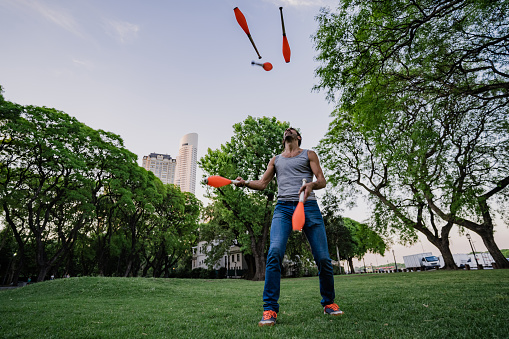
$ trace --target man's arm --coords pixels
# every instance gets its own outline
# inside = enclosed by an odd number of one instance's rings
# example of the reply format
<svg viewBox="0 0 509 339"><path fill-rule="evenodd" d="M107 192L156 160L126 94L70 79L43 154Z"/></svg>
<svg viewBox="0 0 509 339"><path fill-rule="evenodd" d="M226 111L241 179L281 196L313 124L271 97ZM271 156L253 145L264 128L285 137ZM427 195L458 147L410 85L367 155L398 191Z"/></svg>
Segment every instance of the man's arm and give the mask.
<svg viewBox="0 0 509 339"><path fill-rule="evenodd" d="M306 200L310 193L314 190L318 190L326 187L326 181L322 170L319 161L318 157L314 151L308 149L308 157L310 161L310 166L313 173L317 180L306 184L301 187L299 191L299 195L305 189L305 196L304 200Z"/></svg>
<svg viewBox="0 0 509 339"><path fill-rule="evenodd" d="M245 180L240 177L236 178L236 180L240 182L236 184L234 184L238 187L246 187L257 190L264 190L268 185L275 175L275 157L273 157L270 161L265 172L260 180L256 180L250 181L247 185L245 181Z"/></svg>

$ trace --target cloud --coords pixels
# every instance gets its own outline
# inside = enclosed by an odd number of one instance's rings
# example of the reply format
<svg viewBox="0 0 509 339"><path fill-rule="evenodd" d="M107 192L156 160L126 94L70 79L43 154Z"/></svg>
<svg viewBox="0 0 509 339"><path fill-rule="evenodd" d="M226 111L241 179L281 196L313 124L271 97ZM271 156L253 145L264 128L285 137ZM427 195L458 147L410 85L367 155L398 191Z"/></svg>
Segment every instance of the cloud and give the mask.
<svg viewBox="0 0 509 339"><path fill-rule="evenodd" d="M41 16L45 19L53 23L74 34L79 36L83 36L77 23L73 15L61 8L52 7L45 3L41 1L33 0L24 0L10 1L8 0L7 3L14 7L17 7L22 9L27 8L31 10Z"/></svg>
<svg viewBox="0 0 509 339"><path fill-rule="evenodd" d="M79 66L84 67L89 70L94 68L94 66L92 62L87 61L74 58L72 61L73 63Z"/></svg>
<svg viewBox="0 0 509 339"><path fill-rule="evenodd" d="M105 25L107 33L122 44L127 43L135 39L137 35L140 30L140 26L138 25L123 21L113 20L105 20Z"/></svg>

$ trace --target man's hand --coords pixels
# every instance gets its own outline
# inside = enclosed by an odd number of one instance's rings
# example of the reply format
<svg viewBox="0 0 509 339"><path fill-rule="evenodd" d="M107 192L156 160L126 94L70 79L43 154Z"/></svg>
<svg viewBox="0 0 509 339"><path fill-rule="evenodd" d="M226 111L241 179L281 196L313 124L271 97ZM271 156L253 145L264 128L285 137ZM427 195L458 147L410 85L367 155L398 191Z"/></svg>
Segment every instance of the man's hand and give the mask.
<svg viewBox="0 0 509 339"><path fill-rule="evenodd" d="M237 177L235 180L239 182L235 184L235 186L240 187L246 187L247 185L246 186L246 181L241 177Z"/></svg>
<svg viewBox="0 0 509 339"><path fill-rule="evenodd" d="M316 182L309 182L311 183L307 183L300 187L298 194L300 197L301 192L305 191L304 196L304 202L306 201L309 195L310 195L314 188L314 183Z"/></svg>

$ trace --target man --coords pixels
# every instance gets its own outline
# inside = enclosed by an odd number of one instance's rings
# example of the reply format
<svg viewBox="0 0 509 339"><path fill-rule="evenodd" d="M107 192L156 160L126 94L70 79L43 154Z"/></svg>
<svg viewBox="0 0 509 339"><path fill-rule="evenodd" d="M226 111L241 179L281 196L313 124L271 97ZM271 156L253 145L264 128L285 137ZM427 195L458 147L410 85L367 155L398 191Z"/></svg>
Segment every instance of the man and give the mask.
<svg viewBox="0 0 509 339"><path fill-rule="evenodd" d="M305 223L303 230L311 246L313 257L318 267L319 275L320 291L322 298L321 303L324 308L324 314L335 315L344 314L334 302L335 295L332 263L329 254L324 223L313 191L324 188L326 182L315 151L300 149L302 138L299 132L293 128L289 128L284 131L283 140L284 151L271 159L265 172L260 180L246 182L241 177L237 177L239 187L246 187L257 190L264 190L276 174L278 186L278 201L275 208L272 221L270 235L270 246L266 264L265 285L263 294L264 308L263 316L258 326L271 326L275 324L279 307L278 301L280 293L281 268L288 239L292 231L292 215L298 203L300 193L304 192ZM306 179L307 183L302 186L302 179ZM317 181L312 181L314 176Z"/></svg>

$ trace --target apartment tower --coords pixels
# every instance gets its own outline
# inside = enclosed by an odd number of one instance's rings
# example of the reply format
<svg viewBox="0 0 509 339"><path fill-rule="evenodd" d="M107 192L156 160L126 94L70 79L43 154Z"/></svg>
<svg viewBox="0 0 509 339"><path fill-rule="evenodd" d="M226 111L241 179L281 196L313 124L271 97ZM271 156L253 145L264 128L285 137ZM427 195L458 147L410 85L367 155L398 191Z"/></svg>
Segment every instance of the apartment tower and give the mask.
<svg viewBox="0 0 509 339"><path fill-rule="evenodd" d="M175 173L177 164L176 159L172 159L171 156L166 154L150 153L150 156L143 156L143 162L142 166L147 170L152 172L165 184L173 184L175 180Z"/></svg>
<svg viewBox="0 0 509 339"><path fill-rule="evenodd" d="M195 193L196 177L197 159L198 133L189 133L182 137L180 141L174 184L180 187L181 191Z"/></svg>

